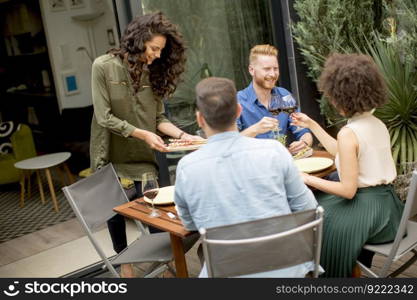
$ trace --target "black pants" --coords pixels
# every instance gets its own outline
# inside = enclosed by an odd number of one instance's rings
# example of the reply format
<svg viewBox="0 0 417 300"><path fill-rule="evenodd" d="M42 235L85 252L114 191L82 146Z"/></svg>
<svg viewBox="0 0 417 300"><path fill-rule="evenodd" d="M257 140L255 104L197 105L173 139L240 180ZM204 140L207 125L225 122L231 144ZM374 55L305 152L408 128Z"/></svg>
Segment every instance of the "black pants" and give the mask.
<svg viewBox="0 0 417 300"><path fill-rule="evenodd" d="M358 261L362 263L364 265L369 268L372 266L372 261L375 254L376 253L371 251L364 249L363 248L358 258Z"/></svg>
<svg viewBox="0 0 417 300"><path fill-rule="evenodd" d="M111 238L114 249L116 253L120 253L120 252L127 247L126 225L124 216L117 214L107 221L108 228ZM134 199L139 198L143 196L141 189L141 181L135 181L136 196L132 198ZM149 226L150 233L157 233L162 231L156 228Z"/></svg>

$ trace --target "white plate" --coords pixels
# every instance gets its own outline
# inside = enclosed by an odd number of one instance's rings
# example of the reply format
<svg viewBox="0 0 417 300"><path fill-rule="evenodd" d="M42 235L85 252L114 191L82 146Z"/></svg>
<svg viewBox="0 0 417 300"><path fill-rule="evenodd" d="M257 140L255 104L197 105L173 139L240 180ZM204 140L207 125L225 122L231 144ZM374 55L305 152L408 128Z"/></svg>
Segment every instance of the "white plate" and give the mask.
<svg viewBox="0 0 417 300"><path fill-rule="evenodd" d="M333 165L333 160L328 158L320 157L308 157L310 158L305 158L299 159L294 161L295 164L301 172L310 173L317 172L325 169Z"/></svg>
<svg viewBox="0 0 417 300"><path fill-rule="evenodd" d="M166 205L174 203L174 196L175 186L173 185L174 186L169 186L160 188L158 194L154 200L154 205ZM144 200L148 203L151 204L152 202L151 200L145 197L144 196Z"/></svg>

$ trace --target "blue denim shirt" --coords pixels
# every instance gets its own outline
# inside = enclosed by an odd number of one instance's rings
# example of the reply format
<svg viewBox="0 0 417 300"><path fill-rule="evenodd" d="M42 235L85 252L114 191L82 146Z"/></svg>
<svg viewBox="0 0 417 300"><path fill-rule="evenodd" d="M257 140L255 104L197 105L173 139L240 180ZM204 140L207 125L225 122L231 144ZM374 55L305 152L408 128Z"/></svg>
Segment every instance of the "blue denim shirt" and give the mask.
<svg viewBox="0 0 417 300"><path fill-rule="evenodd" d="M179 162L177 168L175 188L175 201L179 215L185 227L189 230L197 230L201 228L209 228L291 213L297 211L315 208L317 203L312 193L303 182L289 152L277 140L263 140L245 137L236 132L224 132L210 137L207 144L203 146L198 150L183 157ZM283 273L271 273L271 277L293 277L302 276L310 270L311 263L293 267ZM268 278L269 274L259 273Z"/></svg>
<svg viewBox="0 0 417 300"><path fill-rule="evenodd" d="M241 131L253 125L258 122L264 117L274 117L279 120L280 134L287 134L288 130L292 132L296 140L300 140L301 136L310 131L307 129L303 129L290 125L291 119L287 113L282 112L277 115L279 116L273 116L268 110L257 98L257 96L253 87L253 82L251 82L249 86L237 93L238 100L242 107L242 112L240 116L237 120L237 124L240 131ZM274 87L272 90L272 95L276 94L283 98L284 101L288 99L290 101L289 106L296 105L295 101L288 90L280 87ZM272 138L272 133L271 131L256 136L256 138Z"/></svg>

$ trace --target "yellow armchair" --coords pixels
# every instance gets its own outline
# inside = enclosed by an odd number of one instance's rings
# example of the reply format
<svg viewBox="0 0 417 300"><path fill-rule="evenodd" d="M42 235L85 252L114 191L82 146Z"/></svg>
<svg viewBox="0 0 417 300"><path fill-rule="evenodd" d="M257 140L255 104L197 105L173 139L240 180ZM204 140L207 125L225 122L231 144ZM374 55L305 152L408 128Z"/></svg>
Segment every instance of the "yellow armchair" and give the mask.
<svg viewBox="0 0 417 300"><path fill-rule="evenodd" d="M6 184L10 183L19 182L21 178L22 174L21 170L16 169L14 166L15 163L22 160L36 156L36 150L33 138L31 129L27 125L23 124L19 124L17 130L12 134L10 139L12 146L13 152L8 154L4 154L0 155L0 184Z"/></svg>

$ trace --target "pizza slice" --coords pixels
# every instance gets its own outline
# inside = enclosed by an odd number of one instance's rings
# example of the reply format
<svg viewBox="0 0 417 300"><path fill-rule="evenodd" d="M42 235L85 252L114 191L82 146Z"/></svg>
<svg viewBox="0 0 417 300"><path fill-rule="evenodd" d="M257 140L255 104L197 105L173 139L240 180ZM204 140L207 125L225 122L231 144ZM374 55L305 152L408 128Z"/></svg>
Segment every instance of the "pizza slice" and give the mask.
<svg viewBox="0 0 417 300"><path fill-rule="evenodd" d="M207 140L192 140L190 141L178 139L169 139L169 143L168 146L169 150L173 151L178 150L176 151L187 150L194 150L198 148L202 145L207 143Z"/></svg>
<svg viewBox="0 0 417 300"><path fill-rule="evenodd" d="M313 155L313 149L311 147L307 146L305 147L294 155L293 154L293 158L296 160L297 159L305 158Z"/></svg>

